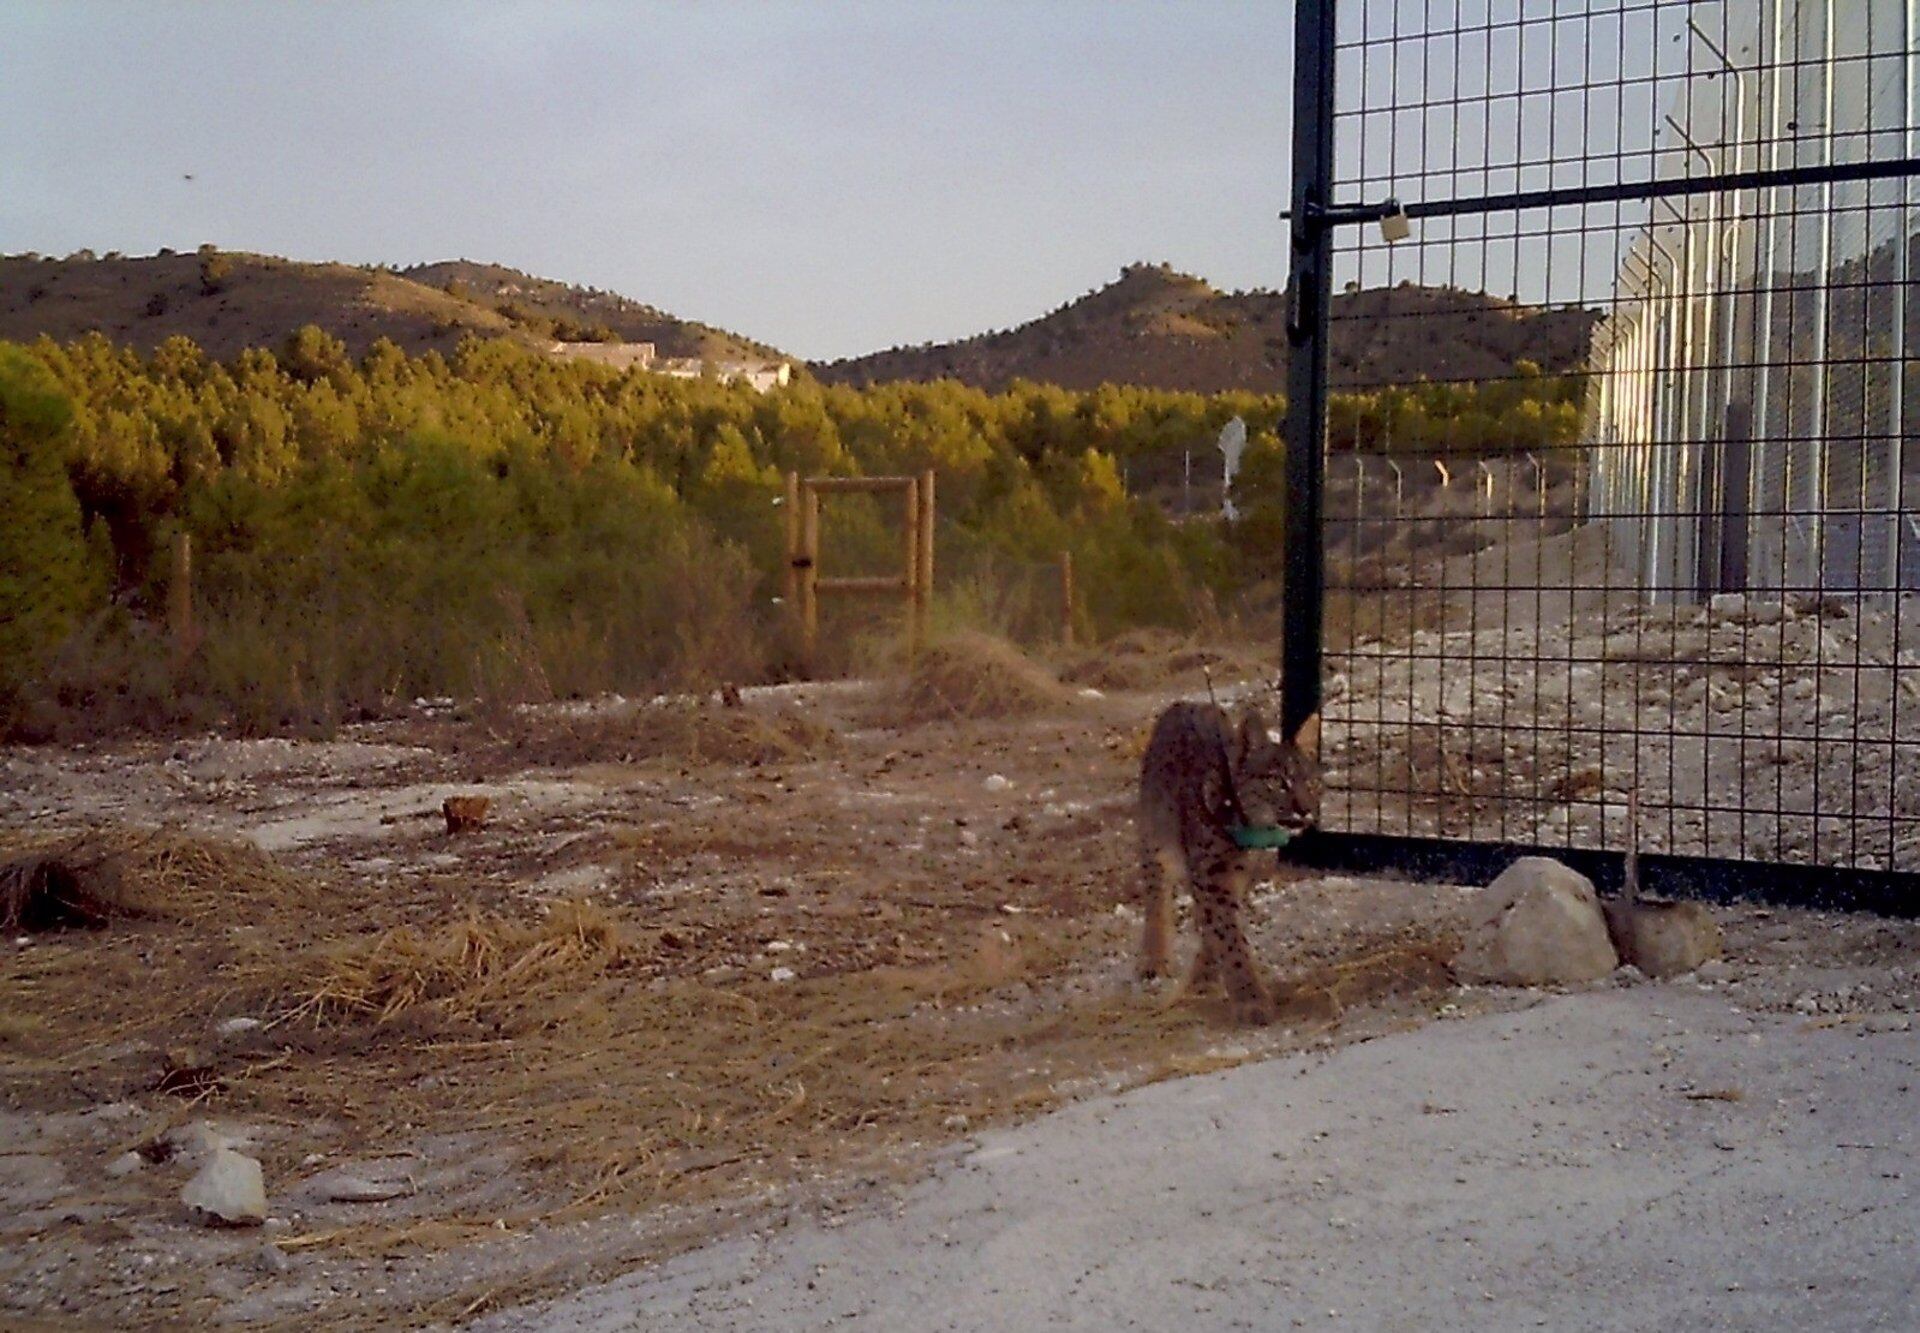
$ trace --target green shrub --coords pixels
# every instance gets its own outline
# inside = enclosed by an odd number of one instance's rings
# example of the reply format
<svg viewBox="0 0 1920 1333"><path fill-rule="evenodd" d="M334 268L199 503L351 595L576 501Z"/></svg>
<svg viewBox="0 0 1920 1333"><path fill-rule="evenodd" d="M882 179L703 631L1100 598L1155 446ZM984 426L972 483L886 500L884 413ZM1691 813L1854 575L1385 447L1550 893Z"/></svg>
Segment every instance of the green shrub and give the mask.
<svg viewBox="0 0 1920 1333"><path fill-rule="evenodd" d="M22 349L0 345L0 712L11 709L21 687L43 668L49 655L102 599L105 589L105 553L100 543L90 543L66 466L72 407L44 366Z"/></svg>

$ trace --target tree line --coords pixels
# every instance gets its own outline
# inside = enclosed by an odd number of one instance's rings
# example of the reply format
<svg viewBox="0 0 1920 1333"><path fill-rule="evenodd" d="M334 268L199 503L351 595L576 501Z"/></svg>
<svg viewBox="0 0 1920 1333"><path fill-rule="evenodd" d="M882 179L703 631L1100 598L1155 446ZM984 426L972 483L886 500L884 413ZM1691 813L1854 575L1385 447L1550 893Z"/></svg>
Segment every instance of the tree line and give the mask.
<svg viewBox="0 0 1920 1333"><path fill-rule="evenodd" d="M779 674L783 665L781 474L939 473L939 570L950 607L1019 635L1048 624L1044 570L1072 550L1089 637L1143 625L1190 627L1229 608L1271 569L1244 537L1212 518L1178 521L1122 480L1211 439L1236 414L1251 428L1244 532L1270 532L1278 494L1280 397L1240 393L1205 396L1120 385L1081 393L1028 383L995 394L949 382L830 387L803 376L776 392L554 359L506 341L467 339L452 353L411 356L383 341L357 359L324 331L307 326L276 349L251 349L223 364L180 337L144 356L99 337L0 346L0 725L36 735L79 713L138 721L222 721L255 728L328 723L420 694L571 694ZM1481 450L1565 443L1577 432L1578 384L1526 373L1498 385L1417 387L1336 401L1333 447ZM191 535L202 639L183 678L169 666L157 628L173 534ZM888 569L898 550L891 516L872 501L835 500L825 558L847 573Z"/></svg>

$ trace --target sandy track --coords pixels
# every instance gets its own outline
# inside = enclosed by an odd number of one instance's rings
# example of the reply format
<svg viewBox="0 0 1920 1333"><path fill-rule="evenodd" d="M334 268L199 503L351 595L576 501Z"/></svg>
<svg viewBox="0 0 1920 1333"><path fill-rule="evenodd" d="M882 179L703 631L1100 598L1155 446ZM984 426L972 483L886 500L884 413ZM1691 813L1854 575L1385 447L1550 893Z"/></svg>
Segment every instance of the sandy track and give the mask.
<svg viewBox="0 0 1920 1333"><path fill-rule="evenodd" d="M493 1333L581 1333L644 1328L799 1329L841 1324L890 1330L1348 1327L1409 1330L1910 1328L1919 1277L1912 1263L1920 1217L1913 1153L1920 1043L1901 1019L1879 1028L1744 1013L1722 995L1658 986L1550 1000L1525 1011L1442 1025L1314 1057L1292 1057L1079 1104L1023 1127L981 1138L973 1151L894 1205L837 1228L809 1222L768 1236L729 1239L616 1282L482 1322Z"/></svg>

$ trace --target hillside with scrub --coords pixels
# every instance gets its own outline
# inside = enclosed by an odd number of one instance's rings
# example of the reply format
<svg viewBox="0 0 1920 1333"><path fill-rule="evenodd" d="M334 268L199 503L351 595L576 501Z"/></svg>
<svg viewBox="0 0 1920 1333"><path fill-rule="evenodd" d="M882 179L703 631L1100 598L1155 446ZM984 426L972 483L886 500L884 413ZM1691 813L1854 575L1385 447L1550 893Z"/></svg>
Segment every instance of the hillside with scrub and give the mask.
<svg viewBox="0 0 1920 1333"><path fill-rule="evenodd" d="M310 324L343 342L356 357L383 339L412 354L434 349L448 355L465 338L499 338L537 349L554 342L652 342L661 356L759 360L780 356L763 344L600 289L567 284L496 265L457 260L407 267L308 262L204 246L196 252L130 256L82 251L60 258L35 254L0 255L0 339L26 341L43 335L64 341L95 333L149 353L174 336L188 338L210 356L229 359L252 347L276 346L293 331Z"/></svg>
<svg viewBox="0 0 1920 1333"><path fill-rule="evenodd" d="M222 360L177 337L147 355L99 337L0 345L0 730L26 739L100 728L224 725L248 731L324 728L429 696L523 700L779 679L792 670L783 576L782 474L873 475L935 469L939 478L937 623L982 626L1030 643L1057 632L1057 557L1073 553L1083 642L1143 627L1207 629L1272 613L1278 564L1281 399L1242 392L1208 395L1109 385L1084 393L1021 382L995 393L954 383L833 386L804 377L775 393L555 360L510 340L472 338L412 356L384 338L356 357L341 340L308 326L273 350L254 347ZM1578 381L1531 373L1478 386L1420 386L1336 402L1334 448L1391 438L1413 450L1481 452L1568 442L1577 433ZM1144 482L1188 449L1204 449L1236 414L1251 428L1238 524L1173 515ZM824 558L832 573L883 573L898 561L897 516L862 497L842 497L829 509ZM191 535L197 643L184 663L171 662L162 630L171 542ZM894 642L886 610L833 607L831 670L851 669Z"/></svg>
<svg viewBox="0 0 1920 1333"><path fill-rule="evenodd" d="M1022 379L1084 389L1120 382L1191 392L1272 391L1285 383L1288 298L1276 290L1222 292L1204 280L1160 264L1131 264L1112 282L1016 327L946 343L901 347L815 366L817 375L832 382L853 384L949 378L995 391ZM1486 293L1404 282L1392 287L1351 289L1333 298L1329 371L1334 387L1355 390L1427 379L1476 382L1508 376L1523 359L1551 372L1568 373L1583 363L1600 312L1579 306L1537 308Z"/></svg>

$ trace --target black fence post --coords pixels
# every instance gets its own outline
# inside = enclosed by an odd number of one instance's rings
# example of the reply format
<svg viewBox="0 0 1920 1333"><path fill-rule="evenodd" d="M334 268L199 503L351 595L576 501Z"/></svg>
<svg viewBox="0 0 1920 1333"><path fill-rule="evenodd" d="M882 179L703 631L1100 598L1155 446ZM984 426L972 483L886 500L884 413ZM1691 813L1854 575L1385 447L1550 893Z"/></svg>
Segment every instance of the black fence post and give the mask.
<svg viewBox="0 0 1920 1333"><path fill-rule="evenodd" d="M1290 736L1320 709L1324 586L1322 515L1323 452L1327 414L1328 322L1332 282L1332 236L1325 215L1334 169L1335 0L1296 0L1293 105L1293 176L1291 193L1287 397L1282 726Z"/></svg>

